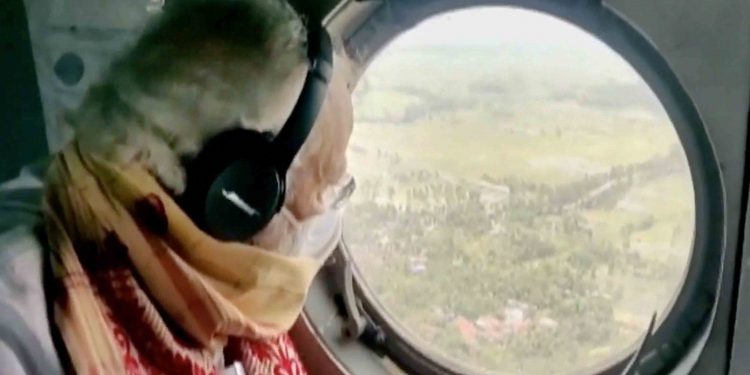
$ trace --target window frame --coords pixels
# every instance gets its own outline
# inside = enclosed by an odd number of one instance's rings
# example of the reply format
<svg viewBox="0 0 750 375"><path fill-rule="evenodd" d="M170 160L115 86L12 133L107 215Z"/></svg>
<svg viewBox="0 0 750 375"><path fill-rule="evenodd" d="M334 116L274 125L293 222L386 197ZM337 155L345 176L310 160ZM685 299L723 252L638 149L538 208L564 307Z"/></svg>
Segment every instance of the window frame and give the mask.
<svg viewBox="0 0 750 375"><path fill-rule="evenodd" d="M659 318L659 325L646 345L637 366L640 373L655 373L674 368L688 352L705 343L705 337L715 316L726 243L726 216L723 177L706 128L692 99L664 58L652 43L631 24L612 9L596 0L466 0L402 1L370 1L345 4L335 9L329 20L329 27L337 30L345 50L352 59L352 87L381 50L394 38L426 18L449 11L478 6L508 6L538 11L567 21L585 30L614 50L634 68L660 100L674 126L687 157L692 178L695 197L695 234L689 264L680 291L671 302L666 316ZM398 324L370 292L356 266L352 263L356 291L364 312L376 326L382 327L386 335L384 349L386 355L407 371L417 373L459 374L468 370L426 351L404 336ZM615 374L623 371L636 344L631 348L612 359L587 369L596 374ZM347 5L356 7L359 15L346 17ZM346 246L343 242L339 250L346 252Z"/></svg>

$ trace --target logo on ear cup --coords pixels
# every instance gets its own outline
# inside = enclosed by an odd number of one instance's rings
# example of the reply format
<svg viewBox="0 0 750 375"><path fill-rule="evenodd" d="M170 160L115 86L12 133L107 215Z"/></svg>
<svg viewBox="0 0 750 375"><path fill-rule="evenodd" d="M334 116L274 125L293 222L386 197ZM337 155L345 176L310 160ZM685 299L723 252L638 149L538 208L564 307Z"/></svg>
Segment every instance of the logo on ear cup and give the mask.
<svg viewBox="0 0 750 375"><path fill-rule="evenodd" d="M233 191L228 191L222 188L222 194L226 199L245 212L250 216L258 216L260 213L252 207L245 202L240 196Z"/></svg>
<svg viewBox="0 0 750 375"><path fill-rule="evenodd" d="M216 176L206 195L203 212L207 229L215 236L224 240L242 241L247 239L266 225L276 212L279 202L283 200L283 187L277 172L273 167L258 160L239 159L229 165Z"/></svg>

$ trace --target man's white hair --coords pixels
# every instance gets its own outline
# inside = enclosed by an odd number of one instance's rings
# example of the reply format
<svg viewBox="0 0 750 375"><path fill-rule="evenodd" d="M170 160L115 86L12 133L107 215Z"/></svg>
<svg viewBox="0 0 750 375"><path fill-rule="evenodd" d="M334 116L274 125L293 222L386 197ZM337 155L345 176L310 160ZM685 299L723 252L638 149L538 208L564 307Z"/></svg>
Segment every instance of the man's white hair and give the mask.
<svg viewBox="0 0 750 375"><path fill-rule="evenodd" d="M258 130L277 132L284 121L271 117L278 106L270 101L293 72L306 65L306 29L300 16L283 0L187 0L169 3L163 13L144 33L134 46L115 61L102 82L90 88L80 107L65 114L64 120L76 129L76 138L82 148L119 163L142 162L156 174L167 187L178 193L184 189L184 175L179 158L196 152L207 138L227 128L240 125Z"/></svg>

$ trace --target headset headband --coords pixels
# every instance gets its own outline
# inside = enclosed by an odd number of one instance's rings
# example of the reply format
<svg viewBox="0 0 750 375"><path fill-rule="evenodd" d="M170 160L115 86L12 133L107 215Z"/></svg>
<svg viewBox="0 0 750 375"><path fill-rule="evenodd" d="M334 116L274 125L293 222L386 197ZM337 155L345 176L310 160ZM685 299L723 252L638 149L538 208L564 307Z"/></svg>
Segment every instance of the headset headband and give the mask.
<svg viewBox="0 0 750 375"><path fill-rule="evenodd" d="M320 26L312 26L308 32L308 56L310 64L306 79L298 100L285 124L273 141L271 148L274 152L275 157L274 164L279 174L283 177L307 138L316 120L326 96L326 91L332 75L332 49L330 37L324 28Z"/></svg>

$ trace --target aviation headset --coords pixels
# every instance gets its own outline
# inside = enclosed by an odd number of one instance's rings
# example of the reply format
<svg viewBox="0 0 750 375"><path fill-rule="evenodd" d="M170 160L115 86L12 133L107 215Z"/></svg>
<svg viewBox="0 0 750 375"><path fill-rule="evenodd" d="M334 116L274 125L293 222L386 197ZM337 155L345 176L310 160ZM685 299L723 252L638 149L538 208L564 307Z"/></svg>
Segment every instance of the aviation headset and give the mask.
<svg viewBox="0 0 750 375"><path fill-rule="evenodd" d="M236 128L225 131L209 139L195 158L185 161L187 181L185 192L178 198L178 202L197 225L215 237L223 240L234 241L246 240L266 226L273 216L283 207L286 189L285 178L289 167L310 133L325 98L333 67L331 40L325 29L318 25L308 28L308 56L310 64L301 93L290 115L279 133L274 137L258 131Z"/></svg>

